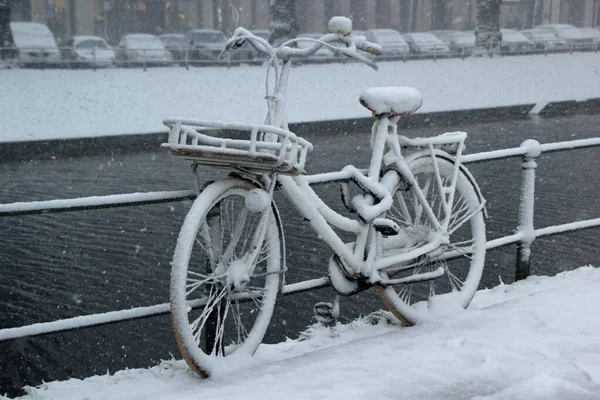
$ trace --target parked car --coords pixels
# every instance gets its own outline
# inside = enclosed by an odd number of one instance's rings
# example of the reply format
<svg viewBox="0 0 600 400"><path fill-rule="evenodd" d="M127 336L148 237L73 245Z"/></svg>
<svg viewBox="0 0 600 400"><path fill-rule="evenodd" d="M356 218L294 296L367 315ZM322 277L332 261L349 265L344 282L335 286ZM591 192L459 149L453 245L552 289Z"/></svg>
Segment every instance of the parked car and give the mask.
<svg viewBox="0 0 600 400"><path fill-rule="evenodd" d="M364 32L365 37L369 41L379 44L382 48L381 56L408 56L410 53L410 49L404 38L398 31L390 29L372 29Z"/></svg>
<svg viewBox="0 0 600 400"><path fill-rule="evenodd" d="M538 30L545 30L550 31L556 35L558 36L558 32L566 28L577 28L573 25L569 24L540 24L542 25L538 25L533 29Z"/></svg>
<svg viewBox="0 0 600 400"><path fill-rule="evenodd" d="M593 40L591 46L588 47L584 47L584 49L592 50L596 50L600 49L600 31L594 28L580 28L580 30L583 34L586 37L590 36Z"/></svg>
<svg viewBox="0 0 600 400"><path fill-rule="evenodd" d="M185 59L185 53L184 34L163 34L158 36L161 41L165 47L171 54L174 60L179 61Z"/></svg>
<svg viewBox="0 0 600 400"><path fill-rule="evenodd" d="M432 33L446 45L448 46L451 53L465 54L466 55L472 54L473 50L475 47L475 36L474 31L432 31Z"/></svg>
<svg viewBox="0 0 600 400"><path fill-rule="evenodd" d="M15 46L18 52L19 63L23 65L58 64L62 62L62 57L53 34L47 26L39 23L31 22L11 22L10 26Z"/></svg>
<svg viewBox="0 0 600 400"><path fill-rule="evenodd" d="M114 50L107 44L103 38L96 36L75 36L66 41L66 46L63 50L63 60L69 62L70 66L75 67L89 67L93 66L98 67L107 67L115 65L116 58Z"/></svg>
<svg viewBox="0 0 600 400"><path fill-rule="evenodd" d="M567 48L566 43L560 39L553 33L551 31L539 29L532 29L528 30L524 30L520 31L523 35L533 42L536 49L543 50L551 50L549 51L563 50Z"/></svg>
<svg viewBox="0 0 600 400"><path fill-rule="evenodd" d="M449 53L450 48L437 37L431 33L409 33L403 35L410 48L412 54L423 56L446 55Z"/></svg>
<svg viewBox="0 0 600 400"><path fill-rule="evenodd" d="M503 54L523 54L532 51L535 47L532 41L530 40L518 31L510 29L501 29L502 36L502 40L500 44L500 52Z"/></svg>
<svg viewBox="0 0 600 400"><path fill-rule="evenodd" d="M584 31L580 28L567 24L545 24L536 26L535 29L547 30L553 33L559 39L563 41L569 49L586 49L593 48L595 38L589 34L589 32Z"/></svg>
<svg viewBox="0 0 600 400"><path fill-rule="evenodd" d="M123 36L117 47L116 58L118 63L125 64L168 65L173 61L172 55L165 47L158 37L150 34L128 34Z"/></svg>
<svg viewBox="0 0 600 400"><path fill-rule="evenodd" d="M597 38L590 32L594 29L590 29L588 30L584 28L566 28L559 31L559 36L566 44L568 48L580 50L586 50L593 49Z"/></svg>
<svg viewBox="0 0 600 400"><path fill-rule="evenodd" d="M200 29L196 30L191 30L185 33L184 38L185 45L189 53L189 59L194 60L216 60L224 49L227 38L224 33L218 30L206 29ZM242 57L240 54L236 57Z"/></svg>

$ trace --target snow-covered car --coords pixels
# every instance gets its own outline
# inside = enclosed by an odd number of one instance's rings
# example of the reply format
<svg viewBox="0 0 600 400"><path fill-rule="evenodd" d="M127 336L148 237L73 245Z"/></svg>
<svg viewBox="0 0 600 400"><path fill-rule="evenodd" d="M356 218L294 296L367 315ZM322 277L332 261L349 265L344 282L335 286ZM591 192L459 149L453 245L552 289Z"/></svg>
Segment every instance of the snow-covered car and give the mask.
<svg viewBox="0 0 600 400"><path fill-rule="evenodd" d="M589 50L595 50L600 49L600 31L594 28L579 28L582 33L586 38L588 37L592 38L592 42L591 45L585 46L585 44L583 48Z"/></svg>
<svg viewBox="0 0 600 400"><path fill-rule="evenodd" d="M534 27L535 30L544 30L549 31L553 33L558 37L559 37L559 32L564 29L569 28L577 28L573 25L569 24L542 24Z"/></svg>
<svg viewBox="0 0 600 400"><path fill-rule="evenodd" d="M593 48L595 39L588 31L582 29L569 24L545 24L536 26L535 29L540 29L549 31L555 34L557 38L561 40L566 44L567 48L576 50Z"/></svg>
<svg viewBox="0 0 600 400"><path fill-rule="evenodd" d="M173 60L171 53L165 47L158 37L150 34L128 34L123 36L117 47L116 55L117 63L126 65L128 64L165 65L170 64Z"/></svg>
<svg viewBox="0 0 600 400"><path fill-rule="evenodd" d="M563 50L567 48L566 43L560 39L553 33L551 31L539 29L532 29L528 30L524 30L520 31L523 35L533 42L536 49L543 50L551 50L549 51Z"/></svg>
<svg viewBox="0 0 600 400"><path fill-rule="evenodd" d="M450 48L437 37L431 33L409 33L403 35L410 48L411 53L417 55L423 56L446 55L450 52Z"/></svg>
<svg viewBox="0 0 600 400"><path fill-rule="evenodd" d="M19 63L25 66L29 65L50 64L58 65L62 62L62 57L53 34L47 26L43 24L32 22L11 22L10 27L15 46L18 52Z"/></svg>
<svg viewBox="0 0 600 400"><path fill-rule="evenodd" d="M382 48L381 56L400 56L404 57L410 55L410 48L403 37L398 31L391 29L372 29L364 32L364 35L368 41L379 44Z"/></svg>
<svg viewBox="0 0 600 400"><path fill-rule="evenodd" d="M165 47L171 54L174 60L184 60L185 56L184 34L172 34L163 34L158 36L161 41Z"/></svg>
<svg viewBox="0 0 600 400"><path fill-rule="evenodd" d="M189 58L191 60L216 60L224 49L227 38L222 31L210 29L198 29L196 30L191 30L185 33L184 40L185 45L188 50ZM237 58L242 56L238 53Z"/></svg>
<svg viewBox="0 0 600 400"><path fill-rule="evenodd" d="M518 31L510 29L501 29L502 36L502 40L500 46L500 52L503 54L523 54L531 51L535 48L534 43Z"/></svg>
<svg viewBox="0 0 600 400"><path fill-rule="evenodd" d="M577 50L586 50L593 49L596 41L596 37L590 32L595 30L594 29L576 28L564 28L559 33L559 37L566 43L567 47Z"/></svg>
<svg viewBox="0 0 600 400"><path fill-rule="evenodd" d="M432 31L431 33L435 35L439 39L446 45L449 47L450 53L463 54L468 55L472 53L475 46L475 36L474 31L455 31L447 30L445 31Z"/></svg>
<svg viewBox="0 0 600 400"><path fill-rule="evenodd" d="M71 66L78 67L94 66L97 67L109 67L115 65L116 59L114 50L107 44L103 38L96 36L75 36L67 41L67 46L64 52L64 60L69 62Z"/></svg>

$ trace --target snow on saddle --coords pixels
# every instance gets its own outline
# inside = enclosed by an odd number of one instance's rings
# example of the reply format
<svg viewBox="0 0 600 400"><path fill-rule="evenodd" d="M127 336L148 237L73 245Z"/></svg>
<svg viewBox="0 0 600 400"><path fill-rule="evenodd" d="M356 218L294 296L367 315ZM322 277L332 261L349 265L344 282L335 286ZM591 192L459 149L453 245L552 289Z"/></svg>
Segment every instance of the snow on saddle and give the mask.
<svg viewBox="0 0 600 400"><path fill-rule="evenodd" d="M422 104L422 94L417 90L410 87L372 87L363 91L359 98L360 103L372 112L375 117L383 114L402 115L414 113Z"/></svg>

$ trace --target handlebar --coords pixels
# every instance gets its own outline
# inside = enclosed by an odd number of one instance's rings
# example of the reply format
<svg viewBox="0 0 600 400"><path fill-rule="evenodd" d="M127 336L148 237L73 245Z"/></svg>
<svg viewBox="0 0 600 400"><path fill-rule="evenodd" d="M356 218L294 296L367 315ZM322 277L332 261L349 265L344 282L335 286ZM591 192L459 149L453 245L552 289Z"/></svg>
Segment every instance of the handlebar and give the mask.
<svg viewBox="0 0 600 400"><path fill-rule="evenodd" d="M349 31L345 32L328 33L318 39L300 37L288 40L279 46L275 48L269 44L266 40L255 35L243 28L237 28L234 32L232 36L227 42L224 51L237 49L247 42L255 48L258 52L267 56L271 59L275 59L279 57L285 58L298 57L306 57L315 54L320 48L325 47L329 48L334 51L355 59L364 63L377 70L378 68L375 62L358 53L357 49L378 56L381 52L381 46L375 43L368 42L364 36L352 36ZM291 46L300 41L306 41L315 42L312 46L302 49ZM337 46L330 43L336 43L345 45L345 47Z"/></svg>

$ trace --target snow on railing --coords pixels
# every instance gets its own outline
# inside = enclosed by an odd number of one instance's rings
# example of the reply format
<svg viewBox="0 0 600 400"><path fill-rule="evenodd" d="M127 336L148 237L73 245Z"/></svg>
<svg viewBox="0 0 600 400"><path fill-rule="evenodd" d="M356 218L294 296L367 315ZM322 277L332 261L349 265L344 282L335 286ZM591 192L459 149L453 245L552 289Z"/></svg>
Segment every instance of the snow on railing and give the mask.
<svg viewBox="0 0 600 400"><path fill-rule="evenodd" d="M492 249L517 243L517 255L515 276L517 280L523 279L529 275L531 247L536 238L587 229L600 226L600 218L579 221L537 229L533 226L535 166L535 159L544 153L573 150L583 148L600 147L600 137L588 139L542 144L534 140L526 140L520 147L463 155L461 159L464 164L518 157L522 158L522 174L518 228L516 233L488 241L485 248ZM195 190L182 191L139 193L47 201L0 204L0 216L9 216L72 211L129 206L162 202L179 201L196 197ZM165 303L156 305L82 316L18 327L0 329L0 342L20 338L110 324L169 313L169 304ZM327 276L283 286L281 294L288 295L323 288L330 285ZM319 177L327 174L320 174L311 179L307 177L312 184L321 183Z"/></svg>

